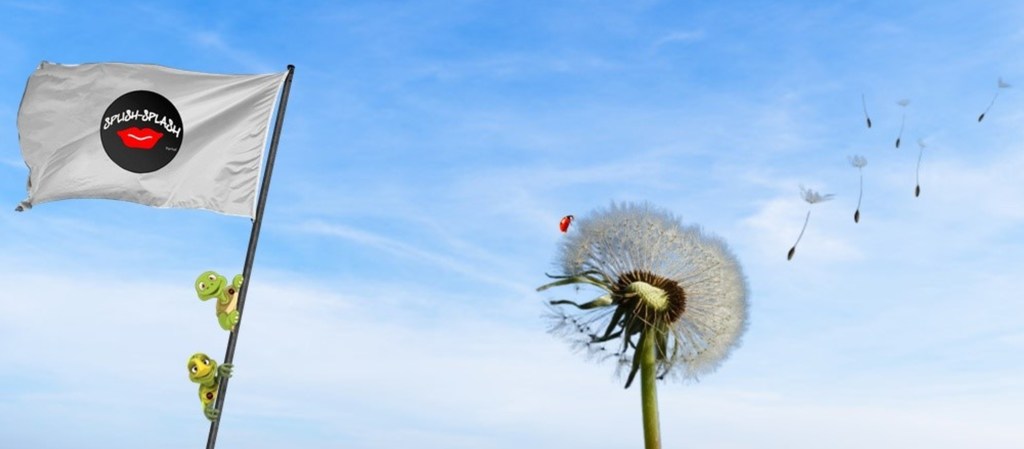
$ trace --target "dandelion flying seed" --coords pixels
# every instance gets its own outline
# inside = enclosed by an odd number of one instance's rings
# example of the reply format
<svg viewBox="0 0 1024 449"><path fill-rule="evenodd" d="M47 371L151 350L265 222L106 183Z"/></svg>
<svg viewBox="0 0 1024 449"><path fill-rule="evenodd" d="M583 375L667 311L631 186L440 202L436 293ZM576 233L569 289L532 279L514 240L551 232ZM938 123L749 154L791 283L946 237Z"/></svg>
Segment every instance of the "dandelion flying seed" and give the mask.
<svg viewBox="0 0 1024 449"><path fill-rule="evenodd" d="M918 158L915 179L916 184L915 189L915 197L919 197L920 193L920 185L919 178L920 166L924 148L927 147L923 139L918 139L919 151L919 156Z"/></svg>
<svg viewBox="0 0 1024 449"><path fill-rule="evenodd" d="M647 448L660 448L656 380L673 377L685 380L713 372L738 345L747 325L748 310L746 281L737 260L720 238L703 233L698 226L685 226L670 213L647 204L627 203L596 211L574 222L574 232L566 235L557 260L561 274L547 275L555 281L539 287L538 291L558 286L581 285L598 289L600 296L584 304L566 300L550 301L551 332L570 341L577 348L600 360L615 362L617 372L625 376L627 389L639 372L640 377L644 434Z"/></svg>
<svg viewBox="0 0 1024 449"><path fill-rule="evenodd" d="M831 200L836 195L830 194L822 195L815 191L811 189L807 189L800 185L801 192L801 196L804 200L810 204L813 204L817 203Z"/></svg>
<svg viewBox="0 0 1024 449"><path fill-rule="evenodd" d="M978 122L981 122L994 104L1000 93L1002 89L1010 88L1012 86L1004 81L1000 76L997 82L997 88L996 92L987 108L980 114L978 118Z"/></svg>
<svg viewBox="0 0 1024 449"><path fill-rule="evenodd" d="M870 130L872 123L867 111L866 106L866 101L865 96L862 92L862 105L864 114L866 121L867 126Z"/></svg>
<svg viewBox="0 0 1024 449"><path fill-rule="evenodd" d="M906 112L905 114L906 105L907 107L910 103L910 99L902 99L896 102L903 110L901 121L901 125L899 133L894 146L898 149L900 146L902 134L904 129Z"/></svg>
<svg viewBox="0 0 1024 449"><path fill-rule="evenodd" d="M830 200L834 197L834 194L830 194L822 195L813 190L804 188L801 184L800 189L802 198L811 205ZM808 224L811 210L809 209L805 219L805 222L797 240L789 251L787 256L787 260L791 260L795 254L796 248L804 233Z"/></svg>
<svg viewBox="0 0 1024 449"><path fill-rule="evenodd" d="M863 190L863 175L862 168L868 163L865 157L859 155L855 155L848 158L852 166L856 167L858 169L860 176L860 189L857 206L854 216L855 223L859 223L861 202Z"/></svg>

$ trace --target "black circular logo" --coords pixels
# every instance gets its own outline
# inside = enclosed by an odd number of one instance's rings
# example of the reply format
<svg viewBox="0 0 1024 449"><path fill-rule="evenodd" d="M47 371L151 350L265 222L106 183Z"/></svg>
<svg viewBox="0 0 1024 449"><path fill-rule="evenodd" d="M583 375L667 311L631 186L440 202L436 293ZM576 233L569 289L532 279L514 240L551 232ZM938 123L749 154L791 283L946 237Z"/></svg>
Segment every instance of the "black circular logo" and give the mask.
<svg viewBox="0 0 1024 449"><path fill-rule="evenodd" d="M106 153L114 163L126 170L136 173L148 173L156 171L164 167L177 155L184 136L180 114L169 100L158 93L140 90L127 93L116 99L106 110L102 118L100 135L102 144Z"/></svg>

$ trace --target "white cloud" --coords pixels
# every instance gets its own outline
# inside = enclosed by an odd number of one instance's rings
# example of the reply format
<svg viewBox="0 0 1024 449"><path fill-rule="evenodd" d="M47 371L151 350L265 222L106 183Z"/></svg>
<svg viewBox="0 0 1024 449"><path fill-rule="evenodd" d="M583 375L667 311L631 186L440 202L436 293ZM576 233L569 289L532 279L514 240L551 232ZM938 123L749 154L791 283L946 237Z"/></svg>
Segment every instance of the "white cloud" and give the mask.
<svg viewBox="0 0 1024 449"><path fill-rule="evenodd" d="M805 258L809 264L861 260L864 256L863 252L841 233L835 231L838 220L833 209L840 207L830 202L826 202L810 205L802 200L795 189L792 194L768 200L762 203L758 211L741 222L750 245L758 251L757 257L766 260L784 260L788 251L794 244L806 219L808 221L807 228L797 247L792 263ZM811 212L808 220L807 212Z"/></svg>
<svg viewBox="0 0 1024 449"><path fill-rule="evenodd" d="M224 444L271 448L289 433L309 434L309 447L326 447L345 440L357 448L418 441L445 447L622 447L640 443L638 422L638 389L623 391L610 366L585 362L560 341L542 332L543 323L528 309L514 309L509 322L489 319L487 309L502 306L481 301L477 308L445 303L445 292L383 288L379 285L331 286L283 272L262 273L250 290L221 432ZM33 373L4 381L16 388L9 408L0 407L0 417L16 440L40 422L75 430L42 438L59 446L62 437L101 442L123 435L123 425L156 429L170 447L204 439L206 427L184 368L185 357L198 350L220 359L227 335L217 326L211 304L197 300L189 282L157 283L115 277L93 279L14 270L9 264L0 276L10 295L0 300L0 341L20 343L0 346L9 373ZM771 339L744 345L720 372L697 384L663 386L660 392L664 440L676 444L745 448L757 442L783 447L843 435L836 448L916 443L949 449L969 440L990 447L1007 447L1017 431L1010 412L1016 399L1000 390L976 390L967 396L947 397L939 391L920 396L901 394L904 367L863 367L854 370L891 379L873 384L822 379L782 387L793 357L806 357L805 347L793 354ZM823 353L851 344L848 330L801 343ZM115 409L129 420L97 420L88 432L73 424L91 421L96 409ZM403 310L426 298L439 304L434 320ZM1020 388L1019 375L1003 380L1006 389ZM754 360L775 360L774 364L750 365ZM935 421L949 424L925 431ZM874 323L877 332L891 325Z"/></svg>
<svg viewBox="0 0 1024 449"><path fill-rule="evenodd" d="M320 221L312 221L294 228L300 231L312 234L344 239L382 251L389 253L400 258L411 258L455 272L483 282L503 287L513 291L525 294L531 292L532 288L493 274L493 265L480 265L469 262L464 262L465 258L461 258L425 250L400 241L367 231L336 223L330 224ZM495 260L494 256L486 255L488 259ZM483 254L477 249L477 257Z"/></svg>
<svg viewBox="0 0 1024 449"><path fill-rule="evenodd" d="M216 52L248 70L257 73L265 73L278 72L282 71L285 67L276 67L248 51L228 43L223 35L219 33L207 30L193 31L191 35L192 40L202 49Z"/></svg>
<svg viewBox="0 0 1024 449"><path fill-rule="evenodd" d="M25 164L23 160L15 159L0 159L0 165L15 169L22 170L26 170ZM27 178L27 171L26 176Z"/></svg>
<svg viewBox="0 0 1024 449"><path fill-rule="evenodd" d="M702 30L690 30L688 31L673 31L657 39L653 45L655 49L669 44L693 42L703 40L705 37L705 32Z"/></svg>
<svg viewBox="0 0 1024 449"><path fill-rule="evenodd" d="M64 12L63 6L53 2L37 1L30 2L18 1L4 1L5 6L26 11L41 13L60 13Z"/></svg>
<svg viewBox="0 0 1024 449"><path fill-rule="evenodd" d="M558 239L557 218L619 200L652 200L729 237L751 281L752 320L742 348L702 383L661 387L661 411L666 447L1017 447L1024 374L1019 296L1022 157L1013 90L1005 93L982 125L972 121L990 97L996 74L1013 82L1017 42L996 36L1009 22L985 23L974 37L920 32L964 23L948 5L886 22L868 12L782 10L756 25L726 9L693 11L707 27L650 35L666 28L661 9L540 10L496 26L481 19L495 11L467 3L438 14L429 7L356 6L334 19L326 6L287 14L254 5L225 15L203 10L141 8L157 25L183 36L187 45L165 47L161 57L182 61L201 53L256 71L281 70L256 57L243 23L253 14L302 25L308 45L259 54L307 61L285 132L291 150L282 152L241 337L219 446L226 447L631 447L640 445L638 390L623 391L610 366L586 363L542 329L539 285ZM239 265L248 227L167 210L141 219L137 208L62 204L24 214L0 214L0 280L6 287L0 301L0 434L11 447L189 447L205 440L207 427L184 371L184 358L200 349L219 359L226 341L211 308L192 294L190 264ZM784 260L808 209L795 188L800 182L839 196L816 206L793 262ZM857 180L844 158L855 151L868 156L862 223L853 224ZM85 35L80 41L16 42L20 54L102 47ZM930 136L922 168L922 198L913 198L913 171L919 130ZM911 96L904 149L892 149L902 110L892 102ZM874 128L864 129L860 92L866 91ZM24 193L24 177L11 176L12 204ZM676 49L695 53L692 59L659 58ZM194 241L213 242L208 253L188 249ZM396 267L396 272L363 268L374 263ZM16 100L0 108L13 121ZM926 56L942 53L942 71ZM84 21L107 23L83 9ZM336 246L359 255L331 253Z"/></svg>

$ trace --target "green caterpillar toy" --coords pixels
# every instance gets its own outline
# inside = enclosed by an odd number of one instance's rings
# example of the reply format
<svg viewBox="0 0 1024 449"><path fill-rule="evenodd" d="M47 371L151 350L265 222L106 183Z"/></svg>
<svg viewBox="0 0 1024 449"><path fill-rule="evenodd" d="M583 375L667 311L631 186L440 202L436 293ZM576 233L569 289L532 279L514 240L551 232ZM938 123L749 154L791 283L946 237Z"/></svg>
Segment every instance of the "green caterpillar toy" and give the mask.
<svg viewBox="0 0 1024 449"><path fill-rule="evenodd" d="M221 379L230 378L232 371L232 365L226 363L218 366L216 362L203 353L195 353L188 360L187 365L189 372L189 379L193 382L199 384L199 397L203 408L204 416L211 421L219 419L219 411L214 406L220 384Z"/></svg>
<svg viewBox="0 0 1024 449"><path fill-rule="evenodd" d="M205 301L217 297L216 312L220 326L225 330L232 331L240 318L237 308L238 294L243 281L242 275L236 275L230 285L226 278L213 271L206 271L198 276L195 282L195 288L200 300Z"/></svg>

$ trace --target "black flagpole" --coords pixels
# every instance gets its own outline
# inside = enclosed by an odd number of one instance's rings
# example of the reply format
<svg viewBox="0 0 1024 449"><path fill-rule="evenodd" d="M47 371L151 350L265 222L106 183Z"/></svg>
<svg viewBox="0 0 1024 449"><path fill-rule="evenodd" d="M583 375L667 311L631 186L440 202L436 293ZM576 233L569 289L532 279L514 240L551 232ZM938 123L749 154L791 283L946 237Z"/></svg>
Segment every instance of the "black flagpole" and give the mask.
<svg viewBox="0 0 1024 449"><path fill-rule="evenodd" d="M243 270L243 282L239 290L237 304L239 319L230 335L223 363L232 363L243 314L246 295L250 281L250 276L256 249L278 144L281 131L295 65L287 65L288 72L284 82L276 118L266 167L261 185L246 257ZM220 416L211 423L206 449L211 449L215 447L228 382L229 378L221 378L215 404L215 409L221 412Z"/></svg>

